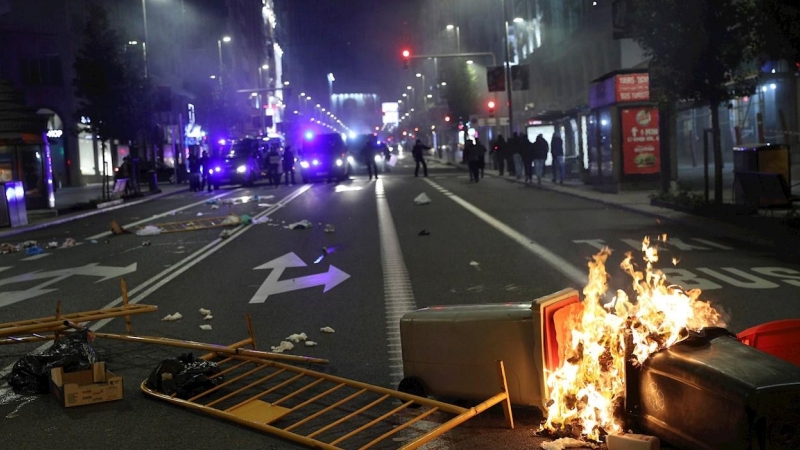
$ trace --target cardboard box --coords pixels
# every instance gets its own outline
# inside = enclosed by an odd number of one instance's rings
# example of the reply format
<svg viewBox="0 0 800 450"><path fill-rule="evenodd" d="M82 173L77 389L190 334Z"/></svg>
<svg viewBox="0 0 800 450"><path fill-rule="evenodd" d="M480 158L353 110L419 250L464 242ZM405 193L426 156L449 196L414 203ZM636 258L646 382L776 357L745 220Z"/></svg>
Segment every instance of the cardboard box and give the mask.
<svg viewBox="0 0 800 450"><path fill-rule="evenodd" d="M94 363L91 370L68 373L64 373L61 367L51 369L51 391L56 398L63 407L72 407L123 399L123 382L122 378L105 369L105 362Z"/></svg>

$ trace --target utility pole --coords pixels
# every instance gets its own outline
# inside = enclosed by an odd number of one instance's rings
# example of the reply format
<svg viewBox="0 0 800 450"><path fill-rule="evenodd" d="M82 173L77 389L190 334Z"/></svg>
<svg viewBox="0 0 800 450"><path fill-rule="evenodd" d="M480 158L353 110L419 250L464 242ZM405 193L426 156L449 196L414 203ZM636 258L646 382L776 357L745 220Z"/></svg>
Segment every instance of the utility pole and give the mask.
<svg viewBox="0 0 800 450"><path fill-rule="evenodd" d="M514 132L513 106L512 89L511 82L512 80L509 51L509 30L507 10L507 0L503 0L503 17L505 29L504 45L505 47L505 83L507 99L507 103L509 118L509 135Z"/></svg>

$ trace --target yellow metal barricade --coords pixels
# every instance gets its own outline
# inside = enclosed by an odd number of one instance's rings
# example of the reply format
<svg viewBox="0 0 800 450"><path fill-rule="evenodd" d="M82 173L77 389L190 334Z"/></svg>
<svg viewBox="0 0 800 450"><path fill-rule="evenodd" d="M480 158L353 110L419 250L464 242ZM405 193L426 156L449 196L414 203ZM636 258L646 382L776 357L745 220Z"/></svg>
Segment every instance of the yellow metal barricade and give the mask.
<svg viewBox="0 0 800 450"><path fill-rule="evenodd" d="M210 217L199 217L195 219L173 222L154 224L161 229L163 233L167 233L199 230L204 229L228 226L239 226L241 222L237 215L221 215Z"/></svg>
<svg viewBox="0 0 800 450"><path fill-rule="evenodd" d="M417 448L496 404L503 403L507 427L514 428L503 363L497 362L498 377L497 394L475 407L465 408L270 360L237 355L220 355L212 353L202 357L217 363L222 370L223 380L220 384L191 398L182 399L152 390L143 381L140 388L146 395L221 418L315 448L338 449L398 448L397 440L402 441L401 449ZM420 426L422 421L436 413L452 416L442 423L438 414L436 426ZM251 338L228 347L237 348L253 343ZM394 439L402 432L402 439Z"/></svg>

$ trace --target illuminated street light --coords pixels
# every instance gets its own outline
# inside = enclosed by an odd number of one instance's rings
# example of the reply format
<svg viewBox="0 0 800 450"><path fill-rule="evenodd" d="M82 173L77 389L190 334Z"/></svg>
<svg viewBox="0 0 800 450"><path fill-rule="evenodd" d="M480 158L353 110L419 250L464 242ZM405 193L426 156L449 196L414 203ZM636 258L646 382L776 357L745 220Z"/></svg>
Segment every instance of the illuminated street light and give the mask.
<svg viewBox="0 0 800 450"><path fill-rule="evenodd" d="M406 89L408 90L412 90L413 88L413 87L409 85Z"/></svg>
<svg viewBox="0 0 800 450"><path fill-rule="evenodd" d="M290 82L288 81L284 81L283 84L285 86L289 86L290 84Z"/></svg>
<svg viewBox="0 0 800 450"><path fill-rule="evenodd" d="M523 23L524 21L524 19L520 17L517 17L513 19L514 24L515 23Z"/></svg>
<svg viewBox="0 0 800 450"><path fill-rule="evenodd" d="M474 63L473 60L468 60L467 59L466 64L471 65Z"/></svg>
<svg viewBox="0 0 800 450"><path fill-rule="evenodd" d="M260 67L264 70L268 70L269 69L269 65L268 64L264 64Z"/></svg>
<svg viewBox="0 0 800 450"><path fill-rule="evenodd" d="M422 77L422 74L420 73L416 73L416 77Z"/></svg>

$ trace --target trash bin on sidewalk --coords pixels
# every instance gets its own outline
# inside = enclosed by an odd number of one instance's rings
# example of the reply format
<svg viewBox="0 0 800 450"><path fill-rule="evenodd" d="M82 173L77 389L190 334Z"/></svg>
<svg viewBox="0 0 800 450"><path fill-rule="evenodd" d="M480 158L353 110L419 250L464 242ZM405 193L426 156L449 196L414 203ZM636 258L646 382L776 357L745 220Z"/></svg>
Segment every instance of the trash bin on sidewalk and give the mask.
<svg viewBox="0 0 800 450"><path fill-rule="evenodd" d="M157 179L157 175L156 171L151 169L152 170L148 170L147 174L147 178L150 192L154 192L158 190Z"/></svg>
<svg viewBox="0 0 800 450"><path fill-rule="evenodd" d="M21 181L10 181L8 182L0 183L0 187L2 187L3 199L0 203L0 227L16 227L28 224L24 189Z"/></svg>
<svg viewBox="0 0 800 450"><path fill-rule="evenodd" d="M771 144L757 144L750 146L741 146L733 148L734 172L753 172L776 173L782 176L787 186L791 186L791 179L790 150L788 145L779 144L775 145Z"/></svg>

